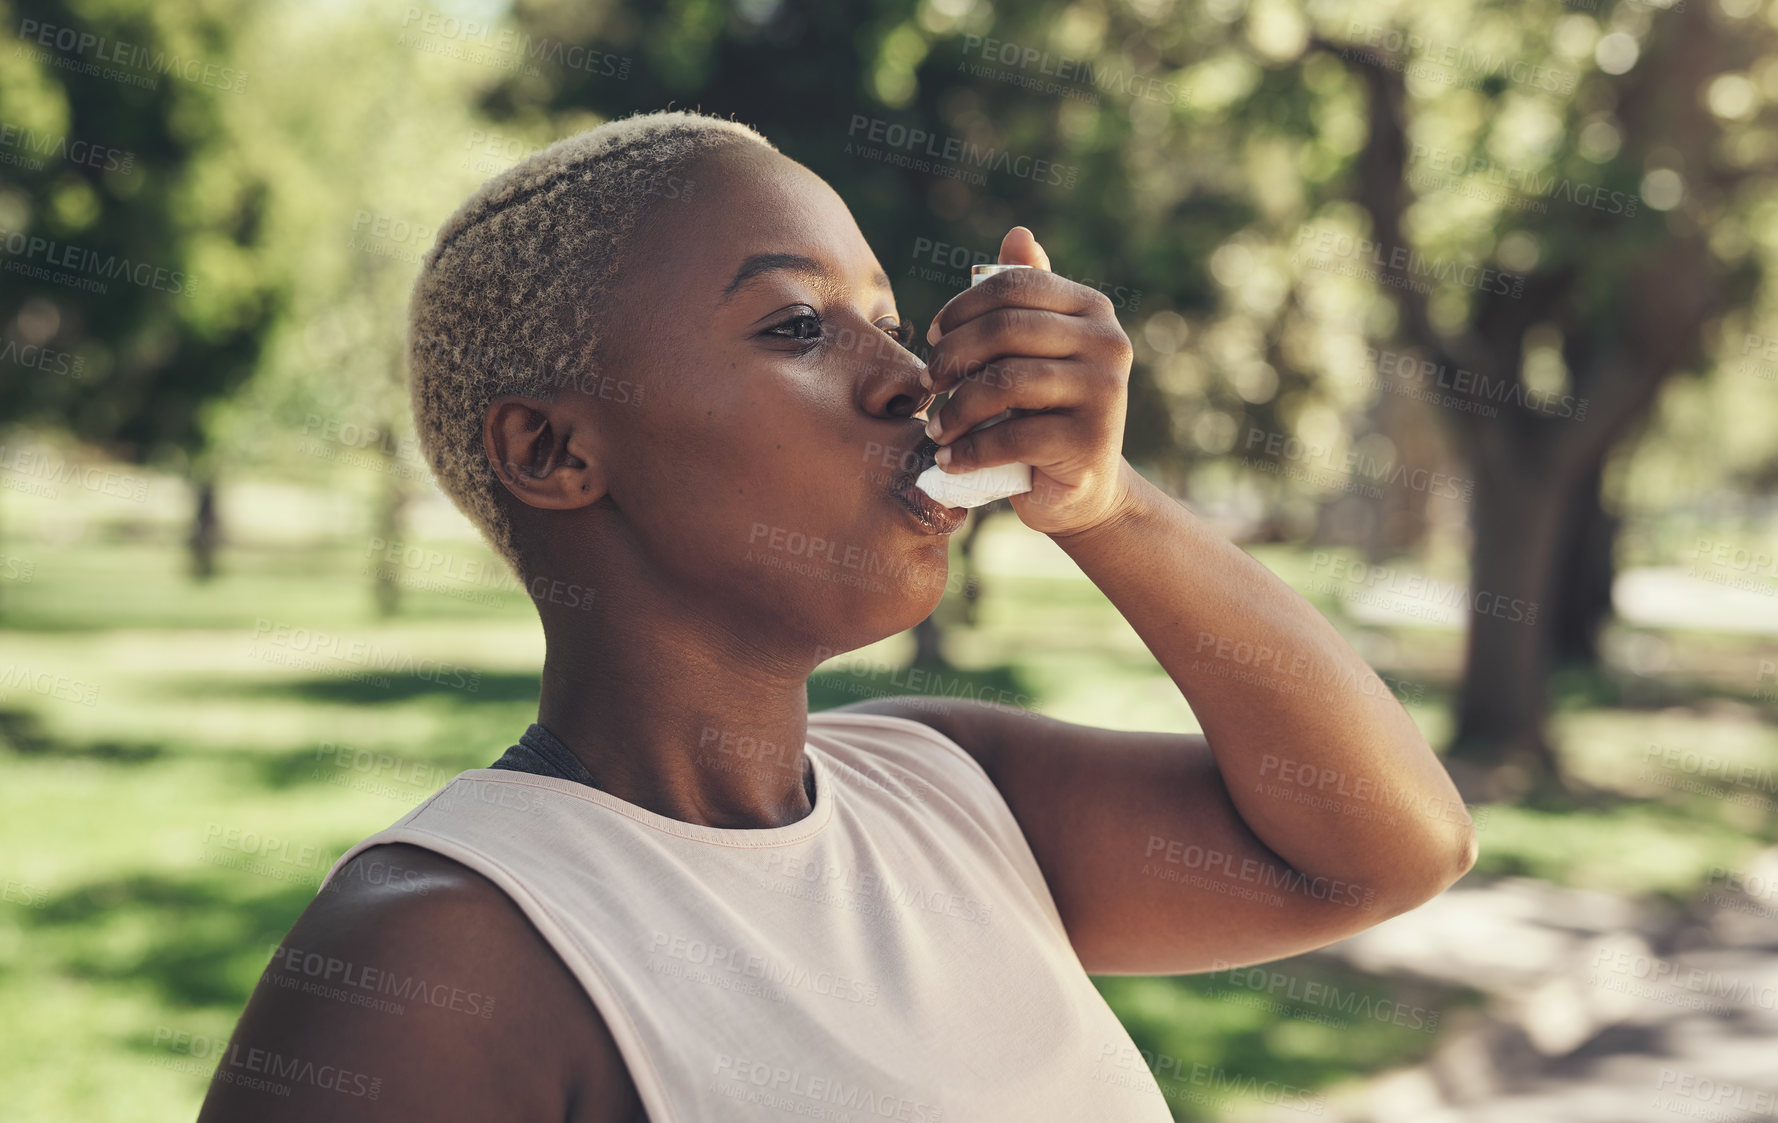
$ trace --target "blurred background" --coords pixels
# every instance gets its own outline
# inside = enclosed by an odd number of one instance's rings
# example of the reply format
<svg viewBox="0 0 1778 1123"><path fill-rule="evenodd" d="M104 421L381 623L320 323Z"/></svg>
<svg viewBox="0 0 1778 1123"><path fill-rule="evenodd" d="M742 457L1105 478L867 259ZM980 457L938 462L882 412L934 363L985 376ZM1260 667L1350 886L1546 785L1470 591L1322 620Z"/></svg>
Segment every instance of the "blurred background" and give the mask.
<svg viewBox="0 0 1778 1123"><path fill-rule="evenodd" d="M1313 600L1374 665L1448 763L1481 826L1480 865L1446 897L1331 949L1262 967L1177 978L1098 979L1180 1118L1624 1120L1771 1116L1778 1091L1778 735L1778 524L1769 494L1778 464L1778 8L1752 0L1096 0L995 5L988 0L385 3L0 1L0 845L0 1119L189 1120L251 987L334 858L464 770L491 762L534 716L541 637L528 598L431 483L408 417L403 354L406 294L440 223L484 179L563 136L634 111L693 106L747 122L837 187L893 278L903 317L923 324L1015 222L1032 227L1062 273L1107 293L1135 347L1126 457ZM832 661L810 683L812 707L905 691L988 696L1104 727L1195 730L1179 693L1102 594L1001 503L953 538L955 588L923 627Z"/></svg>

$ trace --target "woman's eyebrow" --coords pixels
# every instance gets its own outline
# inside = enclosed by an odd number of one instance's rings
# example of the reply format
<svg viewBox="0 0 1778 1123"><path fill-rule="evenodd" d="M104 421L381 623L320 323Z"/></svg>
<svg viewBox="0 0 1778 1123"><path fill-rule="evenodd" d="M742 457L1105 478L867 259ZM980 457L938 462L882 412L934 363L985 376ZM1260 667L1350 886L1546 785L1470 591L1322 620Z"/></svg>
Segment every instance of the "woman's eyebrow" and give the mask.
<svg viewBox="0 0 1778 1123"><path fill-rule="evenodd" d="M806 274L818 280L831 282L831 274L821 262L804 255L782 252L753 254L744 260L734 277L724 290L722 296L725 301L749 280L766 273L776 271L789 271ZM886 273L879 268L870 278L873 289L891 290L891 283Z"/></svg>

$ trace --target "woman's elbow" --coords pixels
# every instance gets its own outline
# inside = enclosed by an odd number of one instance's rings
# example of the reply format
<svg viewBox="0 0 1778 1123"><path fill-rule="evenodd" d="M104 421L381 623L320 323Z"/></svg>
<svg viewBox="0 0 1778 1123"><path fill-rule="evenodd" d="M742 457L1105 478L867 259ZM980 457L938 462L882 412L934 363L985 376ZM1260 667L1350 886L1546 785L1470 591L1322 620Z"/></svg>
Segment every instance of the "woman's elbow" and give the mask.
<svg viewBox="0 0 1778 1123"><path fill-rule="evenodd" d="M1474 867L1479 857L1479 843L1477 831L1472 821L1465 815L1460 823L1438 823L1438 829L1415 849L1426 857L1410 875L1391 879L1386 891L1378 894L1380 906L1385 918L1409 911L1423 904L1447 890Z"/></svg>

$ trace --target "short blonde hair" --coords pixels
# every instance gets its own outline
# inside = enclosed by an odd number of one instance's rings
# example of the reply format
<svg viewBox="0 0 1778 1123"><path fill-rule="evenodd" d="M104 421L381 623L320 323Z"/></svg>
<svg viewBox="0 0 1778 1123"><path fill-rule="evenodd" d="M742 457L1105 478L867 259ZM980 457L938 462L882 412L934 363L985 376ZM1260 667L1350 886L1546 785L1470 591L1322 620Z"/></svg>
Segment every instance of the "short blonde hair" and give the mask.
<svg viewBox="0 0 1778 1123"><path fill-rule="evenodd" d="M747 141L777 151L764 137L744 124L695 112L661 111L615 120L556 142L486 182L448 218L422 262L410 301L408 345L409 381L419 443L443 490L521 576L525 569L499 482L483 453L483 420L492 398L509 393L549 400L565 385L599 384L595 355L601 341L602 305L612 290L639 222L663 203L695 192L696 187L677 176L693 159L722 145Z"/></svg>

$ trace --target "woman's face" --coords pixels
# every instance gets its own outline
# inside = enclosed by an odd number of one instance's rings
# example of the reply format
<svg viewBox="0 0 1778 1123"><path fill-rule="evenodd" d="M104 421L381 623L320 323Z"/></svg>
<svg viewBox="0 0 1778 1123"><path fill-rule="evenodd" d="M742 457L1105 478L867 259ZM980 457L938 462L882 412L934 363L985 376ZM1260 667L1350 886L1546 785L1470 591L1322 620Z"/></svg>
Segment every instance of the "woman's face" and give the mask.
<svg viewBox="0 0 1778 1123"><path fill-rule="evenodd" d="M897 341L925 328L901 320L889 282L845 204L823 180L787 158L752 145L732 145L688 168L691 192L660 201L636 237L601 355L604 374L642 386L641 400L601 410L608 493L649 571L704 610L809 645L842 652L899 632L928 615L946 589L948 540L964 515L909 494L912 477L931 462L932 444L924 435L923 364Z"/></svg>

